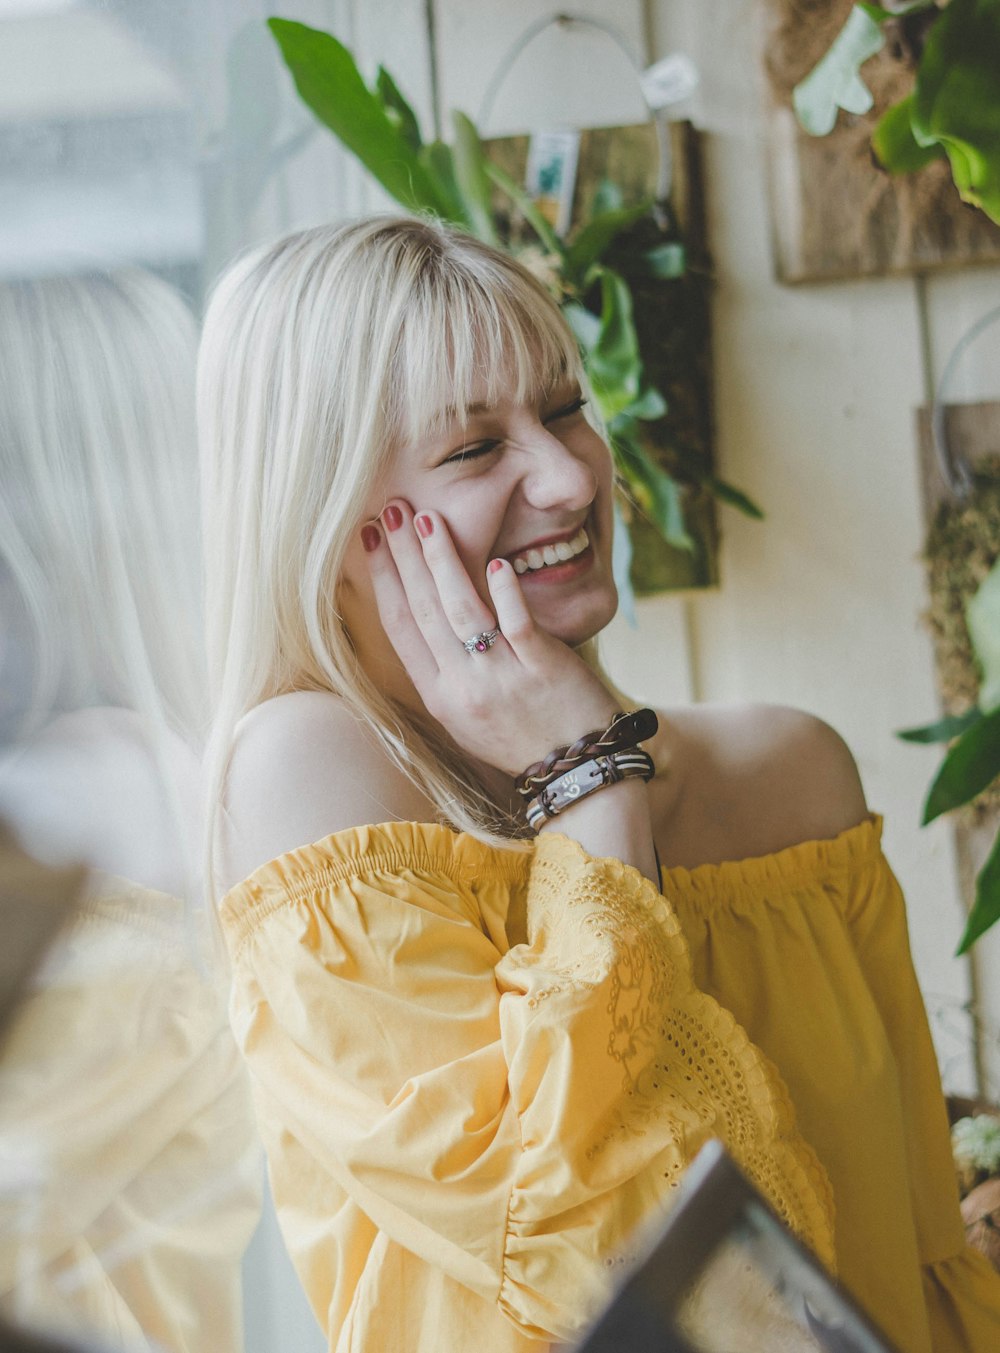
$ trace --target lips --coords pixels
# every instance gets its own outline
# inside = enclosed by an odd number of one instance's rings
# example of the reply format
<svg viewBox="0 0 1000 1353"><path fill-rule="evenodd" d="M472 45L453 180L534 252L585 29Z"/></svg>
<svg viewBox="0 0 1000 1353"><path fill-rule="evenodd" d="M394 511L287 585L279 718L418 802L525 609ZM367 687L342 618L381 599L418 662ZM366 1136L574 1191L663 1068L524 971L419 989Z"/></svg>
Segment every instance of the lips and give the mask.
<svg viewBox="0 0 1000 1353"><path fill-rule="evenodd" d="M531 548L511 557L512 566L519 575L538 571L556 564L567 562L582 554L589 547L589 539L586 529L581 527L574 536L570 538Z"/></svg>

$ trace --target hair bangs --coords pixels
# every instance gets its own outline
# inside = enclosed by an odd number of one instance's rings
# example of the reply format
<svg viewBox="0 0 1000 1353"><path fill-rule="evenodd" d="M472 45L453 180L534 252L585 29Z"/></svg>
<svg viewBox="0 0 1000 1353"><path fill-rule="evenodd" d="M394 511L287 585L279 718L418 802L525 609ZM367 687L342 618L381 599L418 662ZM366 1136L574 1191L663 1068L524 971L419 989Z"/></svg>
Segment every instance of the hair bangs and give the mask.
<svg viewBox="0 0 1000 1353"><path fill-rule="evenodd" d="M519 403L537 401L568 379L582 379L582 364L576 341L555 304L542 287L516 264L457 248L458 257L439 258L437 268L426 268L419 278L401 327L392 380L392 422L397 441L410 443L436 434L451 422L466 423L474 406L493 407L508 397Z"/></svg>

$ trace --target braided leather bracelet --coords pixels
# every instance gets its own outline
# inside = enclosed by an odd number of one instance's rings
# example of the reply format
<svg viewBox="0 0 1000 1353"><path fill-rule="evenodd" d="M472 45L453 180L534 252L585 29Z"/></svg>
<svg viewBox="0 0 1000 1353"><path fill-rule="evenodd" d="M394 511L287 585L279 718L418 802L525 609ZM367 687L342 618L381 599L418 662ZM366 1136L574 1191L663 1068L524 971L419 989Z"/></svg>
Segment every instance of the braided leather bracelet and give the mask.
<svg viewBox="0 0 1000 1353"><path fill-rule="evenodd" d="M533 830L583 798L603 788L625 779L641 776L646 782L653 777L655 767L651 757L638 747L633 746L608 754L594 757L562 774L552 781L528 804L526 812L528 824Z"/></svg>
<svg viewBox="0 0 1000 1353"><path fill-rule="evenodd" d="M657 717L653 709L643 709L618 713L605 731L593 730L568 746L556 748L541 761L532 764L515 780L515 788L525 803L533 800L549 785L566 772L579 767L595 757L604 756L633 747L653 736L659 727Z"/></svg>

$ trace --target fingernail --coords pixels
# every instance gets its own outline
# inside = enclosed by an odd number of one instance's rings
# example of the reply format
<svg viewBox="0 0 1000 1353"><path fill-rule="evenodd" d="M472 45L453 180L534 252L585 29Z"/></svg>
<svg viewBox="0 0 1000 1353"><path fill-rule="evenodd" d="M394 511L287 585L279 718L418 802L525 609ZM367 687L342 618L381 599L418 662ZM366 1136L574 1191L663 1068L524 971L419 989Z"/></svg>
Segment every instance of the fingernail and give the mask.
<svg viewBox="0 0 1000 1353"><path fill-rule="evenodd" d="M380 542L380 535L378 529L369 523L362 528L361 537L363 546L366 552L372 552L377 549Z"/></svg>
<svg viewBox="0 0 1000 1353"><path fill-rule="evenodd" d="M430 537L433 532L433 523L431 518L425 514L421 514L415 518L415 522L416 528L420 536L425 539Z"/></svg>
<svg viewBox="0 0 1000 1353"><path fill-rule="evenodd" d="M501 570L503 566L503 560L499 559L492 559L488 566L488 572L492 574Z"/></svg>
<svg viewBox="0 0 1000 1353"><path fill-rule="evenodd" d="M384 509L382 516L388 530L393 531L397 530L402 524L403 519L401 511L396 505L390 505Z"/></svg>

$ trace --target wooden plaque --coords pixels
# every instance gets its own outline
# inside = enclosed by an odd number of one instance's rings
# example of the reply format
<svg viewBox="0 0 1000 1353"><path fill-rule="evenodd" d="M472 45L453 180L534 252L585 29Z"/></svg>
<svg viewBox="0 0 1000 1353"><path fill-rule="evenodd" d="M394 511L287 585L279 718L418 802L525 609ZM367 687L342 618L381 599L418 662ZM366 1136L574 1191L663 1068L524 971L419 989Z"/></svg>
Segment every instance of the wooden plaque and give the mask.
<svg viewBox="0 0 1000 1353"><path fill-rule="evenodd" d="M914 175L891 177L875 166L870 149L871 131L883 112L912 88L913 59L901 37L891 37L883 51L864 65L860 74L876 99L871 113L861 117L841 113L831 135L813 138L800 128L791 107L792 89L820 59L849 14L852 0L764 0L767 16L766 61L772 104L769 113L770 196L776 273L782 281L794 283L912 273L1000 261L1000 230L984 213L963 203L952 181L948 162L938 160Z"/></svg>
<svg viewBox="0 0 1000 1353"><path fill-rule="evenodd" d="M630 281L635 302L635 322L647 377L663 394L669 407L665 418L645 424L647 450L681 483L685 479L677 460L677 447L683 447L685 458L710 474L713 464L713 427L710 305L711 271L707 246L700 136L688 122L667 123L670 169L669 209L677 237L684 239L688 263L686 275L673 281L629 276L627 257L613 260ZM686 524L696 546L692 552L672 548L652 525L636 513L628 523L633 547L632 583L639 596L718 583L718 534L715 499L705 490L690 483L682 489ZM650 122L632 126L586 129L581 132L570 229L590 215L598 189L605 180L617 186L626 205L654 198L660 166L656 131ZM526 135L486 141L486 153L517 183L523 185L530 141ZM534 233L509 212L509 200L497 191L492 207L509 239L534 245ZM663 240L650 218L634 226L644 248Z"/></svg>

